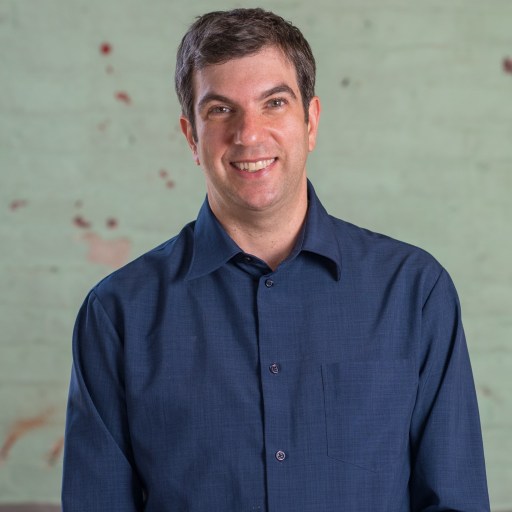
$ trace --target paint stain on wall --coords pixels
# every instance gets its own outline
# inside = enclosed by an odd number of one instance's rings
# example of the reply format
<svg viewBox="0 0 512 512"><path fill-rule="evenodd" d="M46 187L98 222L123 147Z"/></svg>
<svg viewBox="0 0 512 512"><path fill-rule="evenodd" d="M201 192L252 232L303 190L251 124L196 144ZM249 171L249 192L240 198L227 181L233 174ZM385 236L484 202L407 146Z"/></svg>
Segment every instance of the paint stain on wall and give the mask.
<svg viewBox="0 0 512 512"><path fill-rule="evenodd" d="M500 404L504 402L503 401L501 397L488 386L484 385L481 385L477 387L478 392L482 394L483 397L488 398L488 399Z"/></svg>
<svg viewBox="0 0 512 512"><path fill-rule="evenodd" d="M483 395L487 397L492 397L493 395L492 390L487 386L483 385L479 387L479 388Z"/></svg>
<svg viewBox="0 0 512 512"><path fill-rule="evenodd" d="M127 105L131 105L132 101L131 97L127 93L123 91L120 91L115 93L115 98L119 101Z"/></svg>
<svg viewBox="0 0 512 512"><path fill-rule="evenodd" d="M46 460L49 466L53 466L59 461L64 445L64 438L62 435L55 443L49 451L46 456Z"/></svg>
<svg viewBox="0 0 512 512"><path fill-rule="evenodd" d="M12 448L18 440L24 436L29 432L43 427L47 424L54 411L53 409L48 409L37 415L29 418L20 419L13 424L8 433L0 450L0 464L7 459Z"/></svg>
<svg viewBox="0 0 512 512"><path fill-rule="evenodd" d="M82 229L87 229L91 227L91 223L87 220L81 215L76 215L73 219L73 224L77 227L81 228Z"/></svg>
<svg viewBox="0 0 512 512"><path fill-rule="evenodd" d="M26 206L27 205L27 201L26 200L19 199L11 201L9 207L11 211L15 211Z"/></svg>
<svg viewBox="0 0 512 512"><path fill-rule="evenodd" d="M174 188L175 184L174 180L170 179L169 178L169 173L166 169L162 169L159 171L159 175L162 180L165 181L165 186L168 188Z"/></svg>
<svg viewBox="0 0 512 512"><path fill-rule="evenodd" d="M131 247L131 243L129 239L125 238L118 238L110 240L104 239L99 235L92 232L84 234L82 238L88 245L88 251L87 258L89 262L105 265L114 268L118 268L125 264L128 260Z"/></svg>
<svg viewBox="0 0 512 512"><path fill-rule="evenodd" d="M106 224L107 228L112 229L114 229L118 227L118 220L115 218L111 217L106 219Z"/></svg>
<svg viewBox="0 0 512 512"><path fill-rule="evenodd" d="M102 42L104 43L100 44L99 50L100 52L103 56L107 56L111 54L112 52L112 46L111 44L107 42ZM110 64L108 64L105 69L107 74L112 74L114 70L113 66Z"/></svg>
<svg viewBox="0 0 512 512"><path fill-rule="evenodd" d="M512 57L507 57L503 59L502 66L504 72L508 74L512 74Z"/></svg>
<svg viewBox="0 0 512 512"><path fill-rule="evenodd" d="M112 51L112 46L111 44L107 42L103 42L100 46L100 53L104 55L109 55Z"/></svg>

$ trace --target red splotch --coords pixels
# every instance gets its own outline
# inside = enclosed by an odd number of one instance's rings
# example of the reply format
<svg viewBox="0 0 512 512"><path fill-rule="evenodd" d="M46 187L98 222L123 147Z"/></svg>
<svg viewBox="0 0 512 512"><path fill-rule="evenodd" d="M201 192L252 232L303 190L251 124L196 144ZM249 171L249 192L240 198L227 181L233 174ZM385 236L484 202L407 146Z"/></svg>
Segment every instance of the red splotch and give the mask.
<svg viewBox="0 0 512 512"><path fill-rule="evenodd" d="M91 232L83 235L82 239L88 244L88 251L87 258L90 262L105 265L114 268L118 268L126 263L128 259L131 247L131 243L129 239L125 238L120 238L109 240L104 239L97 234Z"/></svg>
<svg viewBox="0 0 512 512"><path fill-rule="evenodd" d="M91 223L82 216L80 215L76 215L73 219L73 221L74 225L82 229L87 229L91 227Z"/></svg>
<svg viewBox="0 0 512 512"><path fill-rule="evenodd" d="M54 466L58 461L61 455L64 445L64 438L62 435L55 443L47 454L46 459L49 466Z"/></svg>
<svg viewBox="0 0 512 512"><path fill-rule="evenodd" d="M112 51L112 46L110 43L106 42L105 42L100 45L100 53L104 55L109 55Z"/></svg>
<svg viewBox="0 0 512 512"><path fill-rule="evenodd" d="M0 449L0 463L6 460L14 444L22 437L31 431L42 427L46 425L50 417L54 413L53 409L47 409L47 410L33 417L21 419L15 422L10 429L2 446Z"/></svg>
<svg viewBox="0 0 512 512"><path fill-rule="evenodd" d="M10 203L9 208L13 211L15 211L26 206L28 201L19 199L18 200L14 200Z"/></svg>
<svg viewBox="0 0 512 512"><path fill-rule="evenodd" d="M175 183L172 179L168 179L169 174L167 170L163 169L162 168L159 172L159 176L166 182L166 187L169 188L174 188L175 184Z"/></svg>
<svg viewBox="0 0 512 512"><path fill-rule="evenodd" d="M118 227L118 223L117 219L111 217L106 220L106 226L110 229L114 229Z"/></svg>
<svg viewBox="0 0 512 512"><path fill-rule="evenodd" d="M127 93L123 91L120 91L115 94L115 98L119 101L124 103L127 105L131 105L132 101L131 97Z"/></svg>
<svg viewBox="0 0 512 512"><path fill-rule="evenodd" d="M505 59L504 57L502 64L503 70L505 73L512 74L512 57L506 57Z"/></svg>

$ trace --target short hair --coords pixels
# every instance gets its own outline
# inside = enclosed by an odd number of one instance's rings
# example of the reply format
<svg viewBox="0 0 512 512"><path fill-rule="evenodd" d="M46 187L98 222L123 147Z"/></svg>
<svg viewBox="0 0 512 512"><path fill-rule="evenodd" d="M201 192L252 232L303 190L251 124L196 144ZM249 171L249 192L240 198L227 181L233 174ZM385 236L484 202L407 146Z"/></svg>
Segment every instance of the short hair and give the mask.
<svg viewBox="0 0 512 512"><path fill-rule="evenodd" d="M230 60L254 54L267 47L277 47L295 68L297 81L303 104L306 124L309 118L309 104L314 95L316 67L315 61L309 44L299 29L278 15L260 8L240 8L227 11L214 11L198 17L184 36L178 48L175 77L175 87L183 115L191 122L194 139L197 140L194 112L193 72L211 65L224 63Z"/></svg>

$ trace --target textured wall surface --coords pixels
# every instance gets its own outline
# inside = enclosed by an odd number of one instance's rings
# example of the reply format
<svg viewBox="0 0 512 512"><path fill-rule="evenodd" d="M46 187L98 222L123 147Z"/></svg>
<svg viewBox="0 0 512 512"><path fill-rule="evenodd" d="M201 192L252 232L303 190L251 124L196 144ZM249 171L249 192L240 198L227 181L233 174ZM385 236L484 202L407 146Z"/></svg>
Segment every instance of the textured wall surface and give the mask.
<svg viewBox="0 0 512 512"><path fill-rule="evenodd" d="M249 3L166 0L0 0L0 503L58 503L62 463L62 440L70 365L70 335L78 307L92 285L109 272L175 234L184 223L195 218L204 196L203 180L180 133L172 77L176 45L195 14ZM323 203L333 215L420 246L432 252L450 272L458 288L479 397L493 511L512 509L512 376L511 328L512 320L512 4L510 0L477 1L319 0L309 3L287 0L263 1L259 5L273 9L302 28L318 59L318 91L324 106L318 146L307 169Z"/></svg>

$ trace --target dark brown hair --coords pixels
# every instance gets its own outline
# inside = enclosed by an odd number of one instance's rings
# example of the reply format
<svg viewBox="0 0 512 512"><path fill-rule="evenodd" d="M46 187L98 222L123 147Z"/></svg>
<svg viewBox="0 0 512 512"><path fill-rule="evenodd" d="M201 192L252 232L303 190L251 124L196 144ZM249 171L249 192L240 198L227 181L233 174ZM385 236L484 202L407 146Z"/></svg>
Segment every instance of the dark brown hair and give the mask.
<svg viewBox="0 0 512 512"><path fill-rule="evenodd" d="M258 8L211 12L199 17L191 26L183 38L178 48L175 77L175 87L183 114L192 124L194 139L197 139L194 115L193 72L207 66L222 63L256 53L266 47L278 47L295 68L305 114L305 122L308 122L308 111L310 102L314 94L316 66L310 46L298 28L274 13Z"/></svg>

